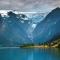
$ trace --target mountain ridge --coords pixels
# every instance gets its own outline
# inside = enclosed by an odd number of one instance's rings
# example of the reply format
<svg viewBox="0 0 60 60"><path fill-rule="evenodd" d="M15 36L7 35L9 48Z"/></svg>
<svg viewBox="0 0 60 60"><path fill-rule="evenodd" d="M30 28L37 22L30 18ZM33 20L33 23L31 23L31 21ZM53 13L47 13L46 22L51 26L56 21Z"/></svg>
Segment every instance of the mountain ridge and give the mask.
<svg viewBox="0 0 60 60"><path fill-rule="evenodd" d="M60 21L60 8L57 8L53 10L45 17L45 19L38 24L33 32L33 35L34 39L37 43L40 42L44 42L51 39L54 35L59 33L60 35L60 27L59 29ZM58 20L57 21L57 19L58 19Z"/></svg>

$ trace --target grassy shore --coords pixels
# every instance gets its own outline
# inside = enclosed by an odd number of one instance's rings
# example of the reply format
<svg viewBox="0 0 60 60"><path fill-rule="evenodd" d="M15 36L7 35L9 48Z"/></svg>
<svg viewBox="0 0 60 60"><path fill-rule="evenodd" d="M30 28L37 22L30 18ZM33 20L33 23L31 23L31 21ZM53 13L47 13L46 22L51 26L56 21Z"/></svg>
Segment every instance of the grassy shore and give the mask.
<svg viewBox="0 0 60 60"><path fill-rule="evenodd" d="M24 48L60 48L60 37L58 38L56 38L42 43L34 44L35 43L27 44L23 44L19 47Z"/></svg>
<svg viewBox="0 0 60 60"><path fill-rule="evenodd" d="M60 45L56 44L54 45L25 45L19 46L22 48L60 48Z"/></svg>
<svg viewBox="0 0 60 60"><path fill-rule="evenodd" d="M19 46L22 48L49 48L49 46L47 45L36 45L32 46Z"/></svg>

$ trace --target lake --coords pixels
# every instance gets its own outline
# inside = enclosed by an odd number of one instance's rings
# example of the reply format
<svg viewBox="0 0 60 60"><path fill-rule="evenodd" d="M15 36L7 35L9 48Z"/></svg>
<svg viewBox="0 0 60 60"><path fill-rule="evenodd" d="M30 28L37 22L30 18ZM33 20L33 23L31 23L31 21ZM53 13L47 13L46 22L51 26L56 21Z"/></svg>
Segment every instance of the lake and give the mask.
<svg viewBox="0 0 60 60"><path fill-rule="evenodd" d="M43 49L39 48L41 49L37 48L32 48L30 49L26 48L28 49L22 48L0 48L0 60L60 60L60 49L56 48L51 48L49 49L45 48L47 49Z"/></svg>

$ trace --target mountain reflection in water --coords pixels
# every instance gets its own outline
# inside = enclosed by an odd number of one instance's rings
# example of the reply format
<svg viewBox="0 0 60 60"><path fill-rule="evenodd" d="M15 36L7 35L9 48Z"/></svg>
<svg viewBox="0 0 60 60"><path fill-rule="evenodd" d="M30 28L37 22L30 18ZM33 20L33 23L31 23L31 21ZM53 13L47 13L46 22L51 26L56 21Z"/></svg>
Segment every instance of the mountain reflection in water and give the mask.
<svg viewBox="0 0 60 60"><path fill-rule="evenodd" d="M56 48L48 49L44 49L32 48L34 49L30 48L32 49L28 49L14 48L5 48L7 49L3 48L5 49L0 49L0 59L3 60L60 60L60 49Z"/></svg>

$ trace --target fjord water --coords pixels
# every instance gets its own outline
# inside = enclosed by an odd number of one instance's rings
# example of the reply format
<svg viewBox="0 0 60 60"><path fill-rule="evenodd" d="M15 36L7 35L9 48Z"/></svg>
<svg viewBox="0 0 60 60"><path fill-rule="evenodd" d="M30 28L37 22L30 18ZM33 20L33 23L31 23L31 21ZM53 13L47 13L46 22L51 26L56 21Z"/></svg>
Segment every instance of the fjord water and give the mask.
<svg viewBox="0 0 60 60"><path fill-rule="evenodd" d="M34 48L29 49L15 48L4 48L0 49L0 59L3 60L60 60L60 49L56 48L50 49L40 49L36 48L32 49Z"/></svg>

